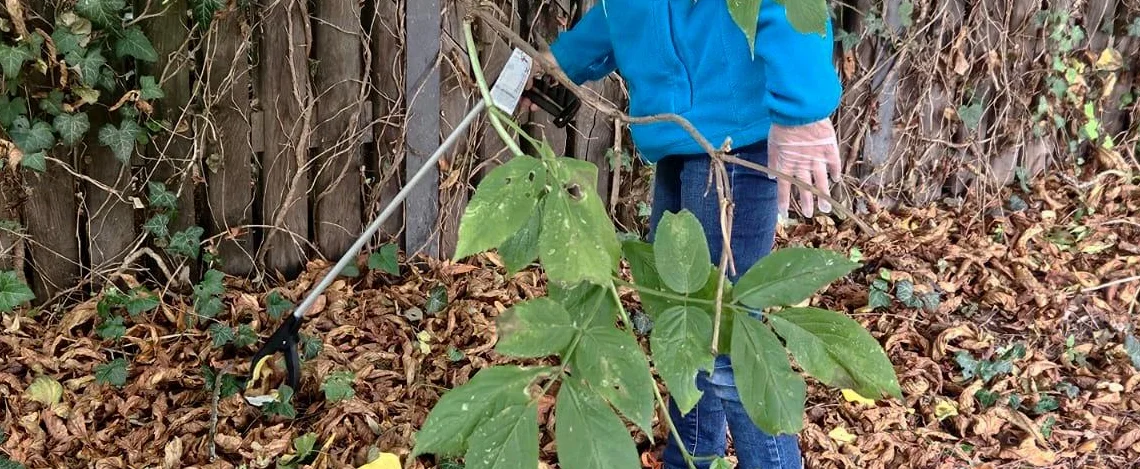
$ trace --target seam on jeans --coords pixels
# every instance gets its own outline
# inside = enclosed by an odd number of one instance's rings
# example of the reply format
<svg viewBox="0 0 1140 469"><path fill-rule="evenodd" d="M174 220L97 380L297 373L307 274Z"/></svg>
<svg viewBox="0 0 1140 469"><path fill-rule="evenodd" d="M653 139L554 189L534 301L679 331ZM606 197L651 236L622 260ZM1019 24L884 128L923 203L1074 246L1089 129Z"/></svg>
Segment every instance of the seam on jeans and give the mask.
<svg viewBox="0 0 1140 469"><path fill-rule="evenodd" d="M774 458L776 463L776 468L784 468L784 466L780 452L779 436L769 436L768 442L769 451L770 456Z"/></svg>
<svg viewBox="0 0 1140 469"><path fill-rule="evenodd" d="M700 436L699 427L700 414L699 411L699 404L693 408L694 415L692 432L693 438L692 449L688 451L690 455L696 455L698 445Z"/></svg>

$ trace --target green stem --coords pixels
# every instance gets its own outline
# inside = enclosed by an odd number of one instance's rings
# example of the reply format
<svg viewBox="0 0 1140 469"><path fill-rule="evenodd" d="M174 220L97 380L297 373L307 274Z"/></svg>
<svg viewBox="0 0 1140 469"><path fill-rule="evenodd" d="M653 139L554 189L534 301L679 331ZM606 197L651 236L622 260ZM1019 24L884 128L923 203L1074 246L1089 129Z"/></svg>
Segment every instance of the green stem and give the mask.
<svg viewBox="0 0 1140 469"><path fill-rule="evenodd" d="M716 301L689 297L681 295L642 286L631 283L617 277L613 277L613 281L622 286L630 288L641 294L688 303L692 303L706 305L712 307L716 307ZM740 312L745 311L741 306L734 304L726 304L721 305L725 308Z"/></svg>
<svg viewBox="0 0 1140 469"><path fill-rule="evenodd" d="M503 142L511 151L514 156L522 156L524 153L500 121L496 111L498 110L493 103L488 85L479 59L471 25L471 18L464 21L463 29L466 42L468 55L471 61L475 77L483 99L487 103L488 115L492 125Z"/></svg>
<svg viewBox="0 0 1140 469"><path fill-rule="evenodd" d="M666 423L681 452L682 455L689 469L696 469L694 458L688 451L670 415L668 407L656 383L653 383L653 388L656 401L661 410ZM636 337L632 323L622 303L615 283L611 282L610 289L612 297L615 302L626 330L636 341Z"/></svg>

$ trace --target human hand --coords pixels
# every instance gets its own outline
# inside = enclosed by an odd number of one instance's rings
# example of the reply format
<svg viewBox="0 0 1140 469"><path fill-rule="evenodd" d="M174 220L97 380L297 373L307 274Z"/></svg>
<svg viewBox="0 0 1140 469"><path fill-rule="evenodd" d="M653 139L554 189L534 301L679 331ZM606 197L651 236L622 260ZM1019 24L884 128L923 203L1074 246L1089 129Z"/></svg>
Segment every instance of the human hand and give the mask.
<svg viewBox="0 0 1140 469"><path fill-rule="evenodd" d="M830 196L829 175L832 183L838 181L842 175L842 164L840 160L837 139L834 127L828 118L808 124L799 126L784 126L773 124L769 134L768 145L770 166L775 169L814 186L821 192ZM781 219L787 219L791 192L791 182L782 179L778 180L778 212ZM816 204L815 197L812 192L797 188L800 212L806 217L812 217ZM818 201L818 209L824 213L830 213L832 206L826 201L822 199Z"/></svg>
<svg viewBox="0 0 1140 469"><path fill-rule="evenodd" d="M545 74L546 67L540 59L535 57L530 76L525 87L527 90L532 89L535 78L543 79ZM530 99L524 95L520 100L520 108L528 110L532 112L536 112L540 109L537 105L530 101ZM545 51L540 54L547 62L557 66L557 60L550 51Z"/></svg>

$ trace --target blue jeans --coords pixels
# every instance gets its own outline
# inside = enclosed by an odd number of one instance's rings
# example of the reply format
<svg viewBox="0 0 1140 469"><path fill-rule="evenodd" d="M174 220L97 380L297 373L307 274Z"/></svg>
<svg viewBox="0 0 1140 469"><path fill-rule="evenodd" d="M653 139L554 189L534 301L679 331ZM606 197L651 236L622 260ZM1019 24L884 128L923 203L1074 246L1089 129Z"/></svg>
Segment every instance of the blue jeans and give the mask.
<svg viewBox="0 0 1140 469"><path fill-rule="evenodd" d="M702 371L697 378L697 386L704 392L696 407L686 415L682 415L674 402L670 400L670 414L689 453L699 458L697 468L708 469L711 459L725 454L727 443L726 430L731 431L739 469L802 469L802 460L796 435L772 436L759 429L746 413L736 389L730 361L727 355L717 356L715 367L711 375ZM718 264L723 247L719 218L719 207L715 185L708 185L710 168L708 156L684 155L663 158L656 164L653 207L650 223L650 241L663 214L688 209L702 224L709 245L712 263ZM727 168L734 200L734 217L731 242L736 272L729 276L734 282L755 263L772 250L777 219L777 194L776 181L757 171L729 164ZM675 439L670 434L663 456L665 469L683 469L687 466ZM738 158L767 165L767 142L762 141L736 150Z"/></svg>

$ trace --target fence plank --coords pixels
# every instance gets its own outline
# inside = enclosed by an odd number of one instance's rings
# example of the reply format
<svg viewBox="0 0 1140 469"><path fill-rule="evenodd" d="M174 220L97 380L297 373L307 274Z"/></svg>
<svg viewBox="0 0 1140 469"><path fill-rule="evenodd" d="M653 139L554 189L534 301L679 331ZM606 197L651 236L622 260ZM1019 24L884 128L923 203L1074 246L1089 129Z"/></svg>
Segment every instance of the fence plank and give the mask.
<svg viewBox="0 0 1140 469"><path fill-rule="evenodd" d="M49 162L45 173L39 174L29 171L23 171L28 194L24 212L30 241L31 262L35 272L30 281L38 302L48 301L55 294L77 284L80 274L80 250L77 219L76 180L65 168L54 162ZM53 156L69 165L73 164L71 152L58 149L52 152Z"/></svg>
<svg viewBox="0 0 1140 469"><path fill-rule="evenodd" d="M559 32L560 18L566 18L569 10L568 0L554 0L541 2L519 2L519 10L523 25L523 37L534 43L536 38L540 38L547 43L552 42ZM539 139L546 138L555 154L559 156L564 156L570 153L570 139L566 128L559 128L553 124L553 117L545 111L539 110L535 112L524 112L526 123L523 127L531 135ZM527 149L529 145L523 147L524 151L534 154L532 150Z"/></svg>
<svg viewBox="0 0 1140 469"><path fill-rule="evenodd" d="M91 269L96 272L122 260L136 235L132 207L127 200L131 193L131 167L118 161L112 151L99 143L96 130L86 134L87 149L83 159L86 163L81 167L84 174L119 194L114 194L104 188L89 182L83 184L88 238L87 238ZM92 128L97 129L112 121L107 112L92 110Z"/></svg>
<svg viewBox="0 0 1140 469"><path fill-rule="evenodd" d="M467 12L461 1L449 0L444 16L444 54L441 66L441 139L452 132L474 103L474 95L478 93L468 72L471 68L467 52L462 22ZM475 162L477 141L473 138L480 129L474 125L468 128L443 159L445 170L438 190L440 194L439 240L441 257L449 258L453 255L458 239L458 229L461 217L468 200L470 175Z"/></svg>
<svg viewBox="0 0 1140 469"><path fill-rule="evenodd" d="M14 270L21 279L25 278L23 270L24 264L22 258L24 254L24 241L19 234L21 224L20 195L22 189L20 179L16 173L9 172L0 176L0 220L5 226L0 227L0 269L7 270Z"/></svg>
<svg viewBox="0 0 1140 469"><path fill-rule="evenodd" d="M437 63L440 50L441 24L440 0L416 0L406 2L406 44L416 44L406 49L405 95L408 102L408 114L406 134L406 158L405 171L410 175L420 169L439 145L441 103L440 98L440 75ZM423 180L410 193L405 202L405 246L409 253L420 253L434 257L438 255L438 238L435 233L439 210L438 166L429 169Z"/></svg>
<svg viewBox="0 0 1140 469"><path fill-rule="evenodd" d="M272 226L266 233L258 255L269 273L279 273L290 279L300 271L306 254L303 242L308 238L309 208L307 198L309 179L304 169L308 162L310 118L307 106L310 100L307 28L308 13L306 3L301 0L281 0L270 5L263 14L258 73L260 100L265 118L263 135L266 149L262 158L261 207L264 224Z"/></svg>
<svg viewBox="0 0 1140 469"><path fill-rule="evenodd" d="M227 274L243 276L253 273L255 247L250 229L241 227L252 224L253 199L255 183L253 171L254 154L251 144L250 105L250 68L246 55L251 45L249 34L242 32L242 18L239 10L230 10L215 18L210 32L206 37L206 52L209 59L205 62L207 83L207 111L213 126L204 136L207 157L205 166L207 211L206 220L210 234L231 232L219 241L218 252L223 261L223 269Z"/></svg>
<svg viewBox="0 0 1140 469"><path fill-rule="evenodd" d="M508 42L498 35L496 31L489 27L482 27L476 22L476 36L479 46L480 60L484 67L484 71L489 83L495 82L512 53L512 48ZM485 118L481 118L476 124L481 131L478 146L478 166L476 172L476 178L480 179L495 168L503 163L511 157L510 151L493 127ZM520 22L516 11L508 4L500 6L499 10L507 13L510 18L500 18L505 24L510 25L513 31L518 32Z"/></svg>
<svg viewBox="0 0 1140 469"><path fill-rule="evenodd" d="M360 171L362 142L359 123L364 104L361 85L364 81L360 29L361 5L354 1L326 1L318 2L314 27L315 51L313 56L316 61L315 95L319 97L317 101L317 155L315 180L314 221L317 246L326 258L340 258L363 231L361 189L362 180Z"/></svg>
<svg viewBox="0 0 1140 469"><path fill-rule="evenodd" d="M599 113L591 106L583 105L577 114L574 127L570 130L575 157L594 163L598 168L598 191L603 201L610 201L610 181L612 177L610 165L606 158L607 151L612 148L614 141L614 126L612 120ZM586 86L595 91L603 98L611 102L617 102L621 92L618 83L610 78L590 83ZM576 20L590 9L600 7L597 0L580 0Z"/></svg>
<svg viewBox="0 0 1140 469"><path fill-rule="evenodd" d="M370 3L373 11L369 42L371 49L371 123L374 155L366 161L366 166L371 173L376 175L377 183L371 187L368 210L372 219L399 191L403 180L401 175L404 156L403 137L403 126L406 121L405 117L404 80L405 75L404 56L405 49L403 33L404 19L403 2L396 0L380 0ZM404 225L403 205L382 225L375 242L386 242L398 236Z"/></svg>

